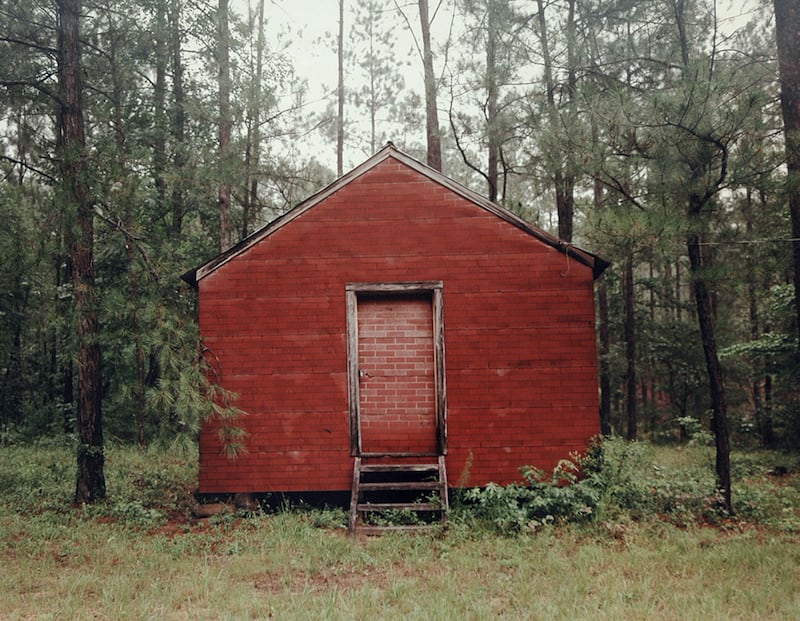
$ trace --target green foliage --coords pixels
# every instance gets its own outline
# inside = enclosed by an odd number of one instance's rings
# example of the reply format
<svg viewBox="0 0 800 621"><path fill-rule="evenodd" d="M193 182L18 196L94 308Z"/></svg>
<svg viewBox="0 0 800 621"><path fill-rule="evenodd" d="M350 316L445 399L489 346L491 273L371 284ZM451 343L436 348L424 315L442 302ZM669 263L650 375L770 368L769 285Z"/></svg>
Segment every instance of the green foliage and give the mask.
<svg viewBox="0 0 800 621"><path fill-rule="evenodd" d="M685 236L689 229L705 230L704 249L713 261L702 270L712 288L731 412L740 429L759 429L768 408L775 437L741 432L733 441L800 447L797 362L794 357L793 290L786 277L791 262L779 142L769 10L752 13L761 23L729 34L735 45L719 45L713 14L690 2L668 12L650 0L603 8L587 3L547 3L543 24L520 4L492 1L453 4L451 16L434 10L431 20L452 21L453 39L438 42L449 61L440 84L451 131L443 136L446 173L484 192L485 182L464 160L483 170L488 144L501 145L505 205L550 230L556 229L553 190L567 191L575 201L575 241L612 260L608 273L612 425L623 428L621 388L625 369L621 283L617 268L629 253L633 257L638 370L642 390L639 430L663 441L675 439L678 419L706 417L708 383L687 275ZM259 83L255 68L258 37L254 8L231 7L233 150L223 165L217 156L217 96L214 21L202 3L111 0L86 6L82 18L84 105L90 168L87 178L95 211L94 252L103 357L103 421L107 439L144 445L191 447L202 420L217 420L223 445L232 457L246 449L235 398L214 385L213 355L202 357L195 317L195 295L177 275L213 256L220 247L216 187L223 178L233 184L233 219L237 232L267 222L332 180L323 148L304 162L302 143L315 144L313 131L331 125L305 101L308 86L295 72L287 38L269 36ZM60 212L54 190L59 181L54 104L58 24L45 2L16 2L0 11L2 70L0 156L0 444L73 433L77 394L71 269L66 238L74 226ZM390 137L423 160L419 97L397 62L401 6L385 0L347 5L349 78L348 149L363 153ZM689 192L714 194L698 223L685 218ZM544 518L570 502L559 488L540 492ZM260 159L254 160L254 109L259 109ZM549 49L552 85L542 84L545 43ZM756 392L767 374L772 382L770 400ZM374 137L365 132L370 116L378 121Z"/></svg>
<svg viewBox="0 0 800 621"><path fill-rule="evenodd" d="M30 515L44 511L62 513L68 509L72 501L75 480L74 449L72 442L44 439L36 443L24 445L20 444L0 447L0 497L6 510Z"/></svg>
<svg viewBox="0 0 800 621"><path fill-rule="evenodd" d="M335 530L347 529L349 517L348 511L341 507L327 507L322 509L314 508L309 509L305 514L305 516L313 527Z"/></svg>
<svg viewBox="0 0 800 621"><path fill-rule="evenodd" d="M795 455L773 452L735 453L732 462L735 516L720 514L714 492L713 455L705 447L657 448L645 443L630 443L615 438L596 443L586 456L563 461L549 474L533 468L524 469L525 483L505 486L493 485L456 492L448 522L453 532L471 537L484 533L516 537L546 531L547 527L573 524L592 529L613 530L632 521L672 524L683 527L706 523L741 528L753 523L779 532L800 533L800 465ZM75 510L71 505L75 479L74 448L70 442L42 441L34 444L0 447L0 511L10 515L35 516L54 525L72 517L110 522L141 531L153 531L168 524L188 524L196 481L197 449L178 455L173 451L133 449L111 445L106 450L108 500ZM286 517L285 528L344 530L348 520L344 508L319 508L301 505L277 513ZM380 524L417 524L416 513L398 512L376 516ZM208 522L220 528L233 528L245 514L231 512Z"/></svg>
<svg viewBox="0 0 800 621"><path fill-rule="evenodd" d="M457 516L463 519L465 517L471 521L476 520L478 524L485 524L493 530L503 534L511 534L520 532L528 523L527 512L524 503L528 495L524 487L515 484L500 486L490 482L486 487L469 489L462 495L463 501L456 505ZM466 510L465 514L459 515L458 511Z"/></svg>
<svg viewBox="0 0 800 621"><path fill-rule="evenodd" d="M753 340L732 345L719 352L721 358L744 356L755 358L768 358L772 359L792 353L797 347L788 334L768 332Z"/></svg>
<svg viewBox="0 0 800 621"><path fill-rule="evenodd" d="M473 488L465 491L459 510L465 510L469 519L485 525L500 534L512 534L556 523L590 521L598 509L602 495L602 483L594 473L585 478L580 478L580 460L576 458L571 460L562 460L550 474L532 467L523 467L523 476L526 483L501 486L491 483L484 488Z"/></svg>
<svg viewBox="0 0 800 621"><path fill-rule="evenodd" d="M179 455L158 450L142 450L112 446L107 447L105 452L108 495L107 501L73 510L85 517L116 522L138 529L152 529L172 518L186 520L194 501L192 493L196 485L196 448L190 453ZM3 510L24 515L41 515L57 521L71 513L75 481L74 447L72 442L46 440L31 444L0 447L0 506Z"/></svg>
<svg viewBox="0 0 800 621"><path fill-rule="evenodd" d="M193 443L202 420L219 419L225 447L232 456L244 450L233 397L215 386L208 361L202 361L195 317L195 294L178 276L219 251L216 195L221 170L215 159L215 76L186 61L189 48L204 54L214 47L214 30L202 8L159 0L145 3L113 0L86 8L80 19L84 84L83 105L90 162L87 180L94 210L94 268L99 304L99 339L103 354L103 419L106 438L142 444L185 445ZM22 3L0 11L0 25L8 37L0 44L4 60L0 104L5 122L0 130L0 292L0 442L20 442L74 431L77 392L71 264L66 241L74 226L54 203L53 186L59 182L58 158L54 156L54 99L58 89L56 55L58 29L53 12L41 3ZM249 102L273 118L260 127L264 141L271 140L256 169L247 172L262 181L259 196L251 197L250 230L318 188L326 172L318 163L302 174L292 135L306 115L302 110L303 86L294 74L289 55L281 53L277 41L274 50L266 49L261 100ZM229 173L238 199L248 179L240 179L250 132L242 105L234 104L234 167ZM251 64L245 39L257 36L253 28L243 28L234 9L232 55L241 68ZM254 75L238 71L233 97L249 98ZM240 220L243 207L240 201L233 206L233 221ZM292 146L290 152L278 146L284 141Z"/></svg>
<svg viewBox="0 0 800 621"><path fill-rule="evenodd" d="M713 435L708 429L704 428L700 420L691 416L685 416L676 418L676 421L681 428L690 445L703 446L709 446L713 445Z"/></svg>
<svg viewBox="0 0 800 621"><path fill-rule="evenodd" d="M610 524L627 520L656 519L682 526L699 522L719 523L732 517L720 512L720 503L714 492L714 472L711 454L701 446L656 451L652 446L637 442L631 443L618 439L606 439L595 444L586 456L562 461L551 474L532 468L522 469L526 483L500 486L494 484L464 491L455 507L455 519L499 534L510 535L537 530L544 526L563 523ZM736 520L763 524L793 532L800 526L800 480L795 476L784 484L769 477L770 461L776 454L739 455L732 463ZM681 456L677 463L664 463L663 455ZM778 471L792 471L791 467L778 465Z"/></svg>

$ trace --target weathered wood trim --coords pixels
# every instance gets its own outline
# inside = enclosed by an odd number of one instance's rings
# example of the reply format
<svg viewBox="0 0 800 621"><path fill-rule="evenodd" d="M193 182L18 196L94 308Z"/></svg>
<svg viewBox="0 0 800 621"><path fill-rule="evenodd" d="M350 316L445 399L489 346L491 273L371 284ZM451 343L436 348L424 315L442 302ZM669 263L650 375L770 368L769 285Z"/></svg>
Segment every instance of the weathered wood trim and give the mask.
<svg viewBox="0 0 800 621"><path fill-rule="evenodd" d="M374 295L398 295L431 294L433 332L435 400L435 413L437 425L437 447L440 455L447 455L447 408L443 304L443 281L434 281L351 283L346 283L348 366L349 409L350 422L351 456L364 456L361 445L360 418L358 319L357 311L359 294ZM398 454L394 456L409 456L413 454Z"/></svg>
<svg viewBox="0 0 800 621"><path fill-rule="evenodd" d="M348 534L352 536L355 532L358 520L358 513L357 508L360 497L361 457L356 457L354 461L354 468L351 486L351 501L348 525Z"/></svg>
<svg viewBox="0 0 800 621"><path fill-rule="evenodd" d="M348 375L348 381L351 455L356 456L361 454L360 419L359 363L358 328L357 303L357 296L354 290L346 290L346 296Z"/></svg>
<svg viewBox="0 0 800 621"><path fill-rule="evenodd" d="M440 455L447 455L447 395L446 386L445 363L444 323L443 312L442 287L438 287L432 290L434 350L434 364L436 399L437 440Z"/></svg>
<svg viewBox="0 0 800 621"><path fill-rule="evenodd" d="M437 290L441 291L443 287L442 281L418 281L414 282L394 282L387 283L383 282L371 283L348 283L345 291L357 293L388 293L392 294L401 293L431 293Z"/></svg>

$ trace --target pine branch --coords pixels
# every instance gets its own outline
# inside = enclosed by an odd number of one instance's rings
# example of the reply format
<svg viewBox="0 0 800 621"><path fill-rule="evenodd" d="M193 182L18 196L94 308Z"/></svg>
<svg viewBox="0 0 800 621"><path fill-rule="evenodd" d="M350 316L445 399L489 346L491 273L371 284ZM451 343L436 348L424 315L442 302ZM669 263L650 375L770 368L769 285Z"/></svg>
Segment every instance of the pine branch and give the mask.
<svg viewBox="0 0 800 621"><path fill-rule="evenodd" d="M108 204L103 201L98 201L94 208L94 214L98 217L121 233L129 243L133 243L139 253L144 261L151 275L156 282L160 281L160 275L154 266L153 262L150 257L142 242L142 238L137 236L126 228L121 218L118 217L114 218L107 216L100 207L101 205L110 211L114 211Z"/></svg>
<svg viewBox="0 0 800 621"><path fill-rule="evenodd" d="M19 39L8 36L0 36L0 42L8 43L13 45L17 45L37 50L51 56L55 57L58 53L56 49L28 40Z"/></svg>
<svg viewBox="0 0 800 621"><path fill-rule="evenodd" d="M21 160L2 154L0 154L0 160L4 160L16 165L20 166L46 179L54 184L58 183L57 179L48 173L37 168Z"/></svg>

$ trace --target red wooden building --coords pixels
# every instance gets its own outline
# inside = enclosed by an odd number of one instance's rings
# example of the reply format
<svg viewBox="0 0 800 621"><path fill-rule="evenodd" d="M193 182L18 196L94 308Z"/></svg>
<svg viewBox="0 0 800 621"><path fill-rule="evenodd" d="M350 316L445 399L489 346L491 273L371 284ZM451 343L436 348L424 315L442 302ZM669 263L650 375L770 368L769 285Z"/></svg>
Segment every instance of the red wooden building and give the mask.
<svg viewBox="0 0 800 621"><path fill-rule="evenodd" d="M366 162L237 245L183 277L198 288L200 334L221 385L239 395L236 405L249 414L240 421L248 433L246 454L233 461L226 458L213 422L200 433L200 493L350 491L356 458L371 455L442 455L452 487L519 481L521 465L550 469L572 451L582 451L599 428L593 281L608 265L597 256L562 242L389 145Z"/></svg>

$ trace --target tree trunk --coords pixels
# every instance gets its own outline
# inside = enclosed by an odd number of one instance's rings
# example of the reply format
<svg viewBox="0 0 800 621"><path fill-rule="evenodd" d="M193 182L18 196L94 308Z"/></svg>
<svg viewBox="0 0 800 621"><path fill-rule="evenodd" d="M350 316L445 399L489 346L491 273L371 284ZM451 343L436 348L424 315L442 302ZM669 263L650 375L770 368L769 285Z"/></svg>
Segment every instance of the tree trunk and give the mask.
<svg viewBox="0 0 800 621"><path fill-rule="evenodd" d="M219 133L218 131L220 181L218 194L220 233L220 251L226 251L232 244L230 161L232 122L230 96L231 87L229 49L230 36L228 14L228 0L219 0L218 9L218 55Z"/></svg>
<svg viewBox="0 0 800 621"><path fill-rule="evenodd" d="M99 343L98 298L94 280L93 248L94 234L92 206L87 181L87 169L83 112L81 54L79 28L82 0L58 0L59 31L58 35L60 103L58 131L62 197L67 215L68 247L73 267L74 303L77 325L76 331L78 352L78 390L77 427L79 442L77 457L78 472L75 499L78 504L91 503L106 497L104 463L101 398L101 355Z"/></svg>
<svg viewBox="0 0 800 621"><path fill-rule="evenodd" d="M496 58L496 44L497 34L496 29L495 0L489 0L487 16L486 84L487 94L487 103L486 110L488 151L487 158L487 169L488 197L491 202L498 202L498 175L499 153L497 118L498 92Z"/></svg>
<svg viewBox="0 0 800 621"><path fill-rule="evenodd" d="M258 30L256 48L256 62L252 77L253 83L248 111L248 138L245 159L245 168L246 172L241 235L242 239L248 235L258 210L258 184L261 140L260 123L261 84L263 71L264 31L264 0L259 0L258 13L256 24Z"/></svg>
<svg viewBox="0 0 800 621"><path fill-rule="evenodd" d="M560 191L557 195L558 229L559 236L563 241L571 242L573 234L575 172L571 148L568 145L564 153L565 157L564 171L560 181ZM569 0L568 5L567 36L568 55L567 102L569 116L574 118L573 110L577 87L577 62L575 50L575 33L576 29L575 18L575 0Z"/></svg>
<svg viewBox="0 0 800 621"><path fill-rule="evenodd" d="M612 432L611 421L611 389L609 357L610 353L610 341L609 314L606 275L599 277L598 288L599 351L600 357L599 361L600 397L600 416L601 434L610 436Z"/></svg>
<svg viewBox="0 0 800 621"><path fill-rule="evenodd" d="M784 126L785 146L787 170L787 189L792 229L793 271L796 317L798 336L798 347L800 351L800 7L795 0L774 0L774 7L779 70L781 89L781 104Z"/></svg>
<svg viewBox="0 0 800 621"><path fill-rule="evenodd" d="M611 385L609 357L610 353L610 332L608 298L606 274L602 274L598 280L597 289L597 305L599 332L599 373L600 395L600 419L601 433L606 436L611 434L612 430L611 423ZM603 187L600 176L596 174L594 178L593 193L593 207L598 213L603 207Z"/></svg>
<svg viewBox="0 0 800 621"><path fill-rule="evenodd" d="M341 177L343 173L344 126L344 46L343 42L344 26L344 0L339 0L339 25L337 45L338 51L338 78L337 101L337 176Z"/></svg>
<svg viewBox="0 0 800 621"><path fill-rule="evenodd" d="M165 1L158 1L155 8L154 25L155 49L155 79L153 91L154 122L153 145L153 174L159 210L159 215L166 214L168 209L166 172L167 164L167 145L168 125L166 109L166 85L168 60L167 19Z"/></svg>
<svg viewBox="0 0 800 621"><path fill-rule="evenodd" d="M633 276L633 257L629 252L625 259L623 287L625 315L625 323L624 328L626 344L626 374L625 381L626 391L627 439L632 441L637 439L637 395L635 314Z"/></svg>
<svg viewBox="0 0 800 621"><path fill-rule="evenodd" d="M713 323L712 298L704 276L705 265L703 259L700 234L690 233L687 239L687 246L690 262L693 289L710 387L712 410L712 430L715 438L717 491L722 497L723 508L731 515L733 511L731 494L730 451L726 400L722 368L719 360ZM692 196L690 210L690 222L698 218L701 207L695 204L697 200Z"/></svg>
<svg viewBox="0 0 800 621"><path fill-rule="evenodd" d="M175 180L173 186L171 200L172 219L171 234L173 241L181 236L184 205L185 171L187 159L185 141L185 127L186 123L185 100L183 77L183 66L181 52L181 0L170 0L170 13L169 17L170 37L170 51L172 66L172 86L173 104L171 133L174 142L173 163Z"/></svg>
<svg viewBox="0 0 800 621"><path fill-rule="evenodd" d="M434 73L431 47L430 24L428 5L428 0L418 0L423 44L423 56L426 116L427 164L436 170L442 171L441 139L439 129L436 88L436 82Z"/></svg>
<svg viewBox="0 0 800 621"><path fill-rule="evenodd" d="M768 372L764 378L764 406L762 420L762 427L761 432L762 444L769 449L775 446L775 440L772 411L773 407L772 402L772 377Z"/></svg>
<svg viewBox="0 0 800 621"><path fill-rule="evenodd" d="M718 357L714 325L714 292L708 287L706 276L712 263L711 248L702 246L700 233L703 229L703 209L720 189L726 177L728 153L724 144L710 136L693 135L691 139L699 139L703 144L703 149L686 160L692 171L687 183L690 189L698 183L708 184L704 180L710 172L715 154L719 157L719 175L711 187L707 187L703 194L690 190L688 197L687 218L688 222L687 247L689 257L691 285L695 301L711 396L712 414L711 425L716 447L716 468L717 490L723 509L729 514L733 513L731 494L730 451L726 399L722 368ZM686 78L690 77L690 48L685 19L686 4L683 0L679 0L674 6L684 73Z"/></svg>
<svg viewBox="0 0 800 621"><path fill-rule="evenodd" d="M556 208L558 219L558 237L564 241L571 242L573 234L574 200L575 175L571 163L571 155L568 148L566 155L567 164L562 167L561 161L554 161L552 173L556 200ZM553 132L559 125L558 112L555 100L556 85L553 73L553 63L551 55L543 0L537 0L539 30L542 52L543 72L545 84L548 119ZM574 0L570 0L568 8L567 34L568 38L568 67L567 90L569 105L571 106L574 99L576 87L576 78L574 42L575 21L574 17L575 5Z"/></svg>

